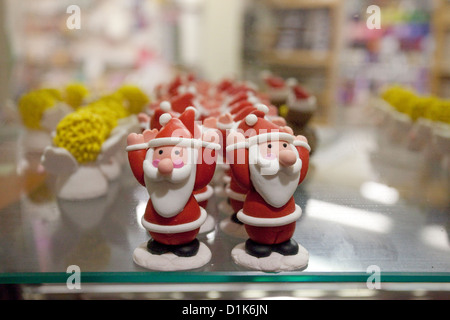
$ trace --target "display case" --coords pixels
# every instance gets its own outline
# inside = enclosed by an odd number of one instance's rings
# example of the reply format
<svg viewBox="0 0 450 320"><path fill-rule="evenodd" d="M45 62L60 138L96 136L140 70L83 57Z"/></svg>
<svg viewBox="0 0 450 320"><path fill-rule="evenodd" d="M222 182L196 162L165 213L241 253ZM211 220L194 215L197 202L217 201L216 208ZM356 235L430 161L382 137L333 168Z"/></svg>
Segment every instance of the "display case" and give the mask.
<svg viewBox="0 0 450 320"><path fill-rule="evenodd" d="M312 292L326 297L335 296L339 290L356 298L361 291L375 297L397 291L420 292L424 295L448 290L450 258L448 240L448 186L434 185L439 194L424 190L423 175L434 164L424 163L413 168L400 166L393 161L387 161L382 145L377 144L377 134L371 130L321 130L321 146L312 159L312 166L305 183L296 191L295 198L303 210L294 238L310 251L309 265L302 271L270 273L247 270L236 265L230 257L231 249L240 239L227 236L216 226L214 230L200 237L212 252L212 259L206 266L192 271L166 272L149 271L136 265L132 258L133 249L148 237L140 222L148 195L143 187L134 180L130 170L126 170L104 197L83 201L57 200L51 190L51 178L31 171L16 175L14 157L3 159L2 168L10 168L2 177L2 195L1 222L1 264L0 283L21 285L29 297L43 297L59 294L81 294L113 297L114 293L108 291L111 284L123 285L116 294L162 292L161 297L170 297L173 291L185 293L184 297L195 297L194 291L204 297L217 295L230 298L227 292L247 292L247 299L275 295L305 297ZM66 284L73 272L70 266L78 266L81 271L81 284L85 291L69 290ZM16 154L14 137L2 136L2 154ZM224 216L216 210L219 198L214 198L207 207L217 222ZM105 285L104 290L89 292L89 288L98 290L98 285ZM378 280L381 290L371 290ZM440 197L440 201L432 201L431 197ZM147 287L138 289L137 284Z"/></svg>
<svg viewBox="0 0 450 320"><path fill-rule="evenodd" d="M450 286L450 171L448 145L445 134L441 140L413 131L423 138L420 151L403 116L386 117L386 104L378 98L363 100L359 113L364 125L350 125L341 121L329 121L335 111L341 112L335 99L337 90L340 20L343 1L297 1L291 0L249 1L243 21L242 80L255 80L255 75L267 66L278 75L302 78L321 103L314 126L317 139L310 159L308 175L294 193L295 203L303 210L296 224L293 238L310 252L308 265L300 270L267 272L250 270L235 263L230 252L244 239L224 233L219 224L228 216L219 208L226 199L223 192L215 192L206 209L214 221L213 229L197 236L211 251L211 260L202 267L186 271L154 271L141 267L133 261L133 250L150 238L141 223L149 196L147 191L135 178L126 157L125 144L120 151L120 175L110 179L106 194L81 200L60 198L55 190L57 178L43 167L42 153L25 148L24 137L26 130L16 109L19 96L37 86L45 84L59 85L68 80L84 81L97 96L126 82L140 85L153 95L159 84L171 78L173 69L184 69L180 63L188 57L202 65L197 55L202 37L196 37L195 49L185 40L184 47L194 50L182 53L177 48L179 8L185 8L185 34L196 33L204 2L192 1L190 5L178 6L178 1L142 1L126 2L79 2L88 17L95 12L100 16L103 10L96 5L104 5L118 16L132 17L127 27L105 37L100 21L90 43L85 43L82 33L67 37L65 28L52 22L68 15L60 10L69 2L44 1L52 10L14 7L26 12L17 16L33 17L17 23L21 28L9 31L14 43L12 53L17 58L6 75L0 70L2 79L9 79L8 104L2 104L0 112L0 298L29 299L274 299L328 299L332 298L403 299L449 298ZM270 32L252 33L257 24L252 23L261 13L265 24L278 17L277 27ZM26 51L39 36L60 48L47 55L40 41L38 47ZM227 4L208 0L210 24ZM236 68L234 47L224 61L221 72L230 65ZM101 47L100 38L107 47L91 56L85 50ZM231 17L240 6L235 0L226 15ZM88 179L78 190L87 191L94 183ZM296 24L300 21L315 24L312 30ZM237 40L233 29L227 29L229 39ZM222 182L212 179L212 187L223 187ZM212 65L223 58L215 56ZM74 51L64 40L80 50ZM41 47L40 55L32 53ZM136 37L127 37L128 31Z"/></svg>

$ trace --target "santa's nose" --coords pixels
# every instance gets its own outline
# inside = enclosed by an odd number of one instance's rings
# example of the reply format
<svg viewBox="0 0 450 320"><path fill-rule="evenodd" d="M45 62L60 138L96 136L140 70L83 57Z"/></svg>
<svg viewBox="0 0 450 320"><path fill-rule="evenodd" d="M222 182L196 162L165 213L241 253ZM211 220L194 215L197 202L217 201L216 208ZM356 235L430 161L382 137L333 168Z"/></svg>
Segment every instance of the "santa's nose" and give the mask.
<svg viewBox="0 0 450 320"><path fill-rule="evenodd" d="M171 159L169 158L164 158L166 159L162 159L158 164L158 171L162 174L166 174L164 175L170 174L173 170L173 163Z"/></svg>
<svg viewBox="0 0 450 320"><path fill-rule="evenodd" d="M284 150L279 152L279 161L282 166L287 167L294 165L297 159L296 155L293 151L289 150Z"/></svg>

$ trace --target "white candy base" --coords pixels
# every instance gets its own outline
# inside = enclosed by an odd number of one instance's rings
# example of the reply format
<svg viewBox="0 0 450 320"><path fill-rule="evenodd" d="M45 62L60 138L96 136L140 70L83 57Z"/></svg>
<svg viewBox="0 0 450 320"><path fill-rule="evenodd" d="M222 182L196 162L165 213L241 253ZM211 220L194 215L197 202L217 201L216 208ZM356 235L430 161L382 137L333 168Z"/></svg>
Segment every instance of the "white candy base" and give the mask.
<svg viewBox="0 0 450 320"><path fill-rule="evenodd" d="M267 272L273 272L290 271L304 269L308 264L309 258L309 254L307 250L299 244L299 252L295 255L284 256L276 252L272 252L270 256L261 258L259 258L249 255L245 250L245 243L241 243L234 247L231 253L233 259L235 263L250 269Z"/></svg>
<svg viewBox="0 0 450 320"><path fill-rule="evenodd" d="M151 254L147 249L147 242L144 242L134 250L133 257L134 262L140 266L148 269L162 271L175 271L195 269L203 266L209 262L212 255L210 249L206 245L201 242L198 253L194 256L190 257L179 257L172 253L167 253L160 255Z"/></svg>
<svg viewBox="0 0 450 320"><path fill-rule="evenodd" d="M200 234L210 232L214 230L215 226L215 220L212 216L208 214L206 219L204 223L201 226L199 232Z"/></svg>

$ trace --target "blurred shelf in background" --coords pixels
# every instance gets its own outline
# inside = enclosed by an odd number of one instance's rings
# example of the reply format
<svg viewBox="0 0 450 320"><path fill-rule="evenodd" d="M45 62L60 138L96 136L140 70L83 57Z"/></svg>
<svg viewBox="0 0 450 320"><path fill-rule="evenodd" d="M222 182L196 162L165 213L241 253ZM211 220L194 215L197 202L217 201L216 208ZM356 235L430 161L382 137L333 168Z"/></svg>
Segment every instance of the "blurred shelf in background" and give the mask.
<svg viewBox="0 0 450 320"><path fill-rule="evenodd" d="M433 5L435 5L432 22L435 41L434 62L432 67L431 90L433 94L450 99L450 21L450 1L446 0L435 0Z"/></svg>

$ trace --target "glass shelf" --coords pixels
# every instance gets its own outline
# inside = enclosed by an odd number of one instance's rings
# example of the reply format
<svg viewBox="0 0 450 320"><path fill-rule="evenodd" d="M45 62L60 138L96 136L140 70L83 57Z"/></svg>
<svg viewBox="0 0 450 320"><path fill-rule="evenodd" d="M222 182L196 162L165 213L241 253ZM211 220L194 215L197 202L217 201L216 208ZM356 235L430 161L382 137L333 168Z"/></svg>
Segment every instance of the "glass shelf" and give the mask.
<svg viewBox="0 0 450 320"><path fill-rule="evenodd" d="M208 212L216 221L216 229L198 237L212 250L212 259L206 266L191 271L175 272L159 272L147 270L136 265L132 259L133 249L150 238L139 223L148 196L146 190L137 183L126 164L120 179L112 183L107 196L87 201L63 201L55 198L52 192L50 177L35 180L33 187L24 182L20 195L0 209L0 283L30 284L41 283L65 283L70 274L66 272L69 265L78 265L81 270L81 281L85 283L141 283L306 282L366 282L374 267L381 271L381 282L450 282L449 209L431 198L424 187L432 185L448 196L448 173L423 175L429 166L419 161L421 170L416 170L386 161L385 150L380 150L380 134L370 129L319 129L317 133L319 144L311 159L311 168L307 178L295 194L296 202L304 209L293 237L310 252L309 264L304 271L272 273L250 271L236 265L230 257L231 248L244 240L225 235L217 225L227 216L218 211L217 206L222 199L216 196L208 203ZM17 143L10 142L1 151L16 152ZM406 150L401 154L411 163L413 155Z"/></svg>

